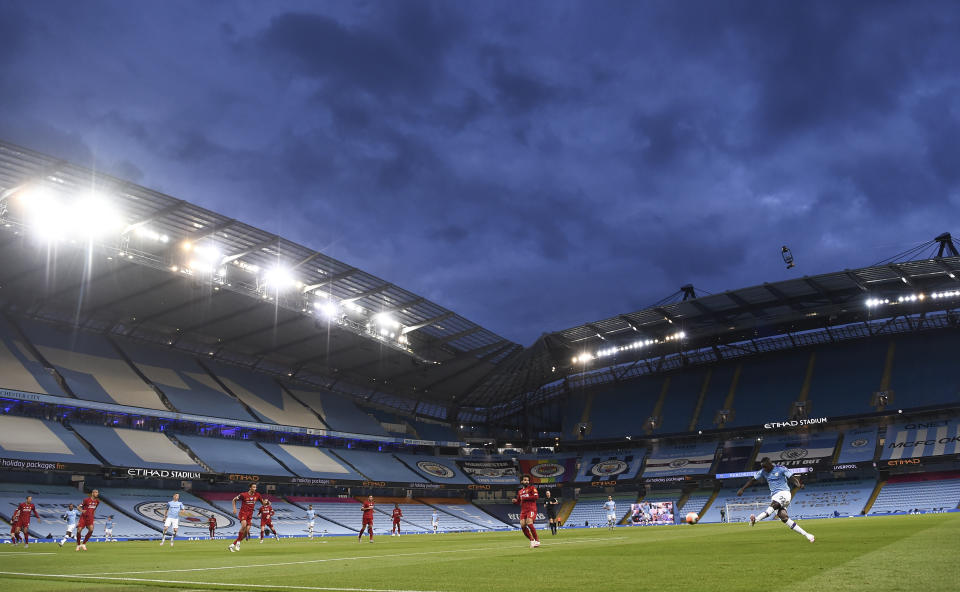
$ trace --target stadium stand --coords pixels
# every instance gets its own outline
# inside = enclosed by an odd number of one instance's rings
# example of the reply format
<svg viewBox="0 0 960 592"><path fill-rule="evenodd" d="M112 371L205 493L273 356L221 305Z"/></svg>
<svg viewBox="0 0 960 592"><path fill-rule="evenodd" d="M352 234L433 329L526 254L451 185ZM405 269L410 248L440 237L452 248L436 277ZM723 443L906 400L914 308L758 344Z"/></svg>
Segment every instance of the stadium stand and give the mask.
<svg viewBox="0 0 960 592"><path fill-rule="evenodd" d="M706 511L701 515L700 522L705 524L710 522L717 523L721 522L721 518L720 509L725 507L726 503L739 503L743 504L752 503L765 503L770 501L769 489L765 484L749 488L741 498L736 495L739 485L730 487L725 484L725 487L718 492L716 498Z"/></svg>
<svg viewBox="0 0 960 592"><path fill-rule="evenodd" d="M328 451L321 448L285 444L264 443L259 444L270 454L281 462L288 468L300 477L320 479L337 479L362 480L363 477Z"/></svg>
<svg viewBox="0 0 960 592"><path fill-rule="evenodd" d="M485 500L479 499L474 501L475 507L490 515L495 521L514 527L519 527L519 520L520 506L511 503L498 500ZM538 509L535 525L538 529L545 528L548 523L546 515L541 505Z"/></svg>
<svg viewBox="0 0 960 592"><path fill-rule="evenodd" d="M180 515L178 538L187 537L198 537L205 538L209 536L208 519L212 514L217 520L217 528L231 528L237 525L237 521L232 517L232 512L223 512L192 494L184 491L141 488L99 487L101 498L119 510L119 513L139 523L143 523L157 531L156 536L163 530L163 517L167 502L171 500L174 493L180 493L180 500L184 505ZM120 517L114 513L116 519Z"/></svg>
<svg viewBox="0 0 960 592"><path fill-rule="evenodd" d="M473 483L457 466L453 459L435 456L404 454L397 454L394 456L407 467L419 474L421 479L425 479L431 482L457 484L469 484Z"/></svg>
<svg viewBox="0 0 960 592"><path fill-rule="evenodd" d="M583 526L586 521L591 527L598 526L605 526L607 522L606 515L603 505L607 500L607 495L602 496L584 496L579 499L567 518L565 525L577 527ZM612 496L616 505L617 523L629 512L631 504L637 501L637 493L630 494L621 492Z"/></svg>
<svg viewBox="0 0 960 592"><path fill-rule="evenodd" d="M861 514L872 492L876 482L872 480L858 480L854 481L819 482L806 484L804 489L800 489L795 492L788 511L791 517L797 519L825 518L834 516L835 510L841 516L855 516Z"/></svg>
<svg viewBox="0 0 960 592"><path fill-rule="evenodd" d="M0 453L4 458L97 465L101 464L70 431L57 422L45 420L4 415L0 415Z"/></svg>
<svg viewBox="0 0 960 592"><path fill-rule="evenodd" d="M896 342L891 373L890 389L895 393L894 401L896 405L909 408L949 404L960 405L960 382L955 371L956 355L956 337L946 334L931 334L929 335L905 336L898 338Z"/></svg>
<svg viewBox="0 0 960 592"><path fill-rule="evenodd" d="M809 397L814 414L829 416L846 416L871 412L870 402L872 393L879 390L888 344L880 340L861 340L855 343L844 343L817 348L817 356L811 382Z"/></svg>
<svg viewBox="0 0 960 592"><path fill-rule="evenodd" d="M26 345L16 334L14 330L5 319L0 318L0 374L3 378L0 387L13 390L46 394L63 395L64 393L48 370L39 362Z"/></svg>
<svg viewBox="0 0 960 592"><path fill-rule="evenodd" d="M361 519L361 506L354 498L311 497L307 496L288 496L287 500L304 509L308 504L312 504L317 513L318 518L322 517L327 524L322 527L327 529L330 534L356 534L359 530ZM375 532L389 531L389 525L384 529L384 520L375 520ZM317 528L321 528L318 520Z"/></svg>
<svg viewBox="0 0 960 592"><path fill-rule="evenodd" d="M346 397L330 393L290 388L291 392L323 419L330 429L348 433L387 436L388 432L382 427L378 421L357 407L352 400Z"/></svg>
<svg viewBox="0 0 960 592"><path fill-rule="evenodd" d="M714 461L718 443L714 441L703 442L693 441L678 443L656 443L647 458L643 473L644 477L656 477L701 474L709 473Z"/></svg>
<svg viewBox="0 0 960 592"><path fill-rule="evenodd" d="M418 501L426 503L450 515L460 519L464 522L489 529L500 529L511 528L509 525L499 520L494 519L491 515L482 511L463 499L434 498L423 498Z"/></svg>
<svg viewBox="0 0 960 592"><path fill-rule="evenodd" d="M414 420L409 422L414 429L419 439L438 441L458 441L459 438L452 428L446 425L418 420Z"/></svg>
<svg viewBox="0 0 960 592"><path fill-rule="evenodd" d="M44 537L49 534L58 539L64 535L66 522L60 518L68 508L69 503L79 505L88 494L79 491L75 488L66 486L13 483L0 483L0 511L8 521L12 510L27 494L31 495L41 518L32 520L30 529L33 536ZM113 534L118 538L146 539L159 537L159 531L119 511L104 499L96 511L94 537L90 540L103 539L104 518L113 515L115 522Z"/></svg>
<svg viewBox="0 0 960 592"><path fill-rule="evenodd" d="M53 365L78 398L102 402L152 409L167 409L158 396L134 371L103 336L79 331L67 332L47 324L29 320L21 320L20 326L43 357Z"/></svg>
<svg viewBox="0 0 960 592"><path fill-rule="evenodd" d="M883 487L869 512L872 515L907 513L914 509L923 512L950 510L960 507L960 472L949 472L901 475L891 477Z"/></svg>
<svg viewBox="0 0 960 592"><path fill-rule="evenodd" d="M690 495L686 500L683 505L678 508L678 519L687 513L692 512L701 513L703 509L712 496L714 491L701 490L697 490Z"/></svg>
<svg viewBox="0 0 960 592"><path fill-rule="evenodd" d="M716 427L715 418L717 411L723 409L736 369L736 365L732 363L727 363L714 366L710 375L710 379L702 400L694 429L712 429Z"/></svg>
<svg viewBox="0 0 960 592"><path fill-rule="evenodd" d="M297 505L279 497L261 492L262 496L269 500L275 512L273 522L280 536L304 536L308 534L306 512ZM228 516L233 516L233 498L242 491L234 492L198 492L197 495L221 512L225 512ZM251 540L259 539L259 533L260 521L258 512L260 505L255 512L250 532ZM331 534L330 527L337 526L323 520L315 519L315 536L319 536L325 528ZM232 527L237 524L234 518L234 524L229 525ZM231 532L235 536L236 532Z"/></svg>
<svg viewBox="0 0 960 592"><path fill-rule="evenodd" d="M162 391L174 407L181 412L199 415L247 421L256 420L236 398L225 392L207 372L197 364L196 360L184 354L159 347L126 342L121 347L140 372L158 388Z"/></svg>
<svg viewBox="0 0 960 592"><path fill-rule="evenodd" d="M846 430L843 435L840 451L837 462L841 464L846 463L873 461L876 454L877 437L878 433L877 427L872 426L867 428L857 428Z"/></svg>
<svg viewBox="0 0 960 592"><path fill-rule="evenodd" d="M642 433L644 423L651 414L659 394L662 377L655 380L638 380L597 393L592 405L590 420L593 426L588 439L617 438Z"/></svg>
<svg viewBox="0 0 960 592"><path fill-rule="evenodd" d="M734 419L726 425L731 427L761 425L773 418L788 417L792 410L792 403L798 399L802 388L809 357L809 353L801 351L770 355L744 360L734 393L732 408L734 412ZM776 396L771 397L771 385L775 385Z"/></svg>
<svg viewBox="0 0 960 592"><path fill-rule="evenodd" d="M271 457L254 443L249 441L233 440L195 436L178 435L177 438L186 445L206 464L217 472L277 476L290 476L291 474Z"/></svg>
<svg viewBox="0 0 960 592"><path fill-rule="evenodd" d="M438 518L438 532L446 532L488 530L487 528L453 515L427 504L402 498L398 499L386 498L378 502L377 509L385 513L385 519L390 521L389 517L392 511L394 503L398 503L403 513L403 520L407 522L416 528L426 532L432 532L432 513L437 510ZM392 520L390 524L392 528Z"/></svg>
<svg viewBox="0 0 960 592"><path fill-rule="evenodd" d="M321 429L326 427L311 410L307 408L293 397L277 382L267 375L254 373L234 367L207 361L206 365L228 389L255 413L262 422Z"/></svg>
<svg viewBox="0 0 960 592"><path fill-rule="evenodd" d="M118 467L160 468L202 472L204 469L190 458L188 454L178 447L163 433L147 431L80 424L74 424L73 428L111 464Z"/></svg>
<svg viewBox="0 0 960 592"><path fill-rule="evenodd" d="M670 375L670 384L661 411L661 422L656 433L676 433L689 431L692 418L692 411L696 406L706 373L705 369L694 369L686 372L678 372Z"/></svg>
<svg viewBox="0 0 960 592"><path fill-rule="evenodd" d="M337 450L335 454L348 463L368 479L380 481L407 482L419 482L423 480L421 476L411 470L391 455L376 452L347 449Z"/></svg>

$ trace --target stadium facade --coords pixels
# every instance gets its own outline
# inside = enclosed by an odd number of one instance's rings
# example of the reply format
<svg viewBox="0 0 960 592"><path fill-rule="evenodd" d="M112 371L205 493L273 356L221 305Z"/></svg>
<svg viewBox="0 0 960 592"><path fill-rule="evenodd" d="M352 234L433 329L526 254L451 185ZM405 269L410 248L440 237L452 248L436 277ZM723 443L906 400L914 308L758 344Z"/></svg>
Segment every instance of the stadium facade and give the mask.
<svg viewBox="0 0 960 592"><path fill-rule="evenodd" d="M41 507L59 508L81 488L99 487L118 517L119 535L146 539L159 533L155 511L160 488L182 490L200 529L210 517L232 527L227 501L244 483L260 482L273 498L279 524L296 524L310 502L328 533L354 533L354 498L370 493L403 503L410 529L428 531L430 510L442 511L445 529L480 530L509 527L517 512L508 502L522 472L564 496L563 520L575 524L600 522L599 496L616 495L624 522L631 502L669 503L668 522L691 510L714 522L764 455L803 473L809 487L796 496L792 512L797 518L957 509L960 499L960 381L954 371L960 297L960 258L948 234L930 242L931 256L703 295L689 286L655 306L544 335L526 349L408 290L299 244L184 201L13 145L0 143L0 516L9 520L10 503L31 490Z"/></svg>

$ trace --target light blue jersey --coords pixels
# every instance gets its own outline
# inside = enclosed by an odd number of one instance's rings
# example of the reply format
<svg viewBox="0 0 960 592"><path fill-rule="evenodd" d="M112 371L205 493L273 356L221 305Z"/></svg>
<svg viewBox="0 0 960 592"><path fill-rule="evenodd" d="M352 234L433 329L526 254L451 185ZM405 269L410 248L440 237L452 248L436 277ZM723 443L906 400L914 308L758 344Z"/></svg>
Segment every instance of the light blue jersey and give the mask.
<svg viewBox="0 0 960 592"><path fill-rule="evenodd" d="M610 500L608 500L603 504L603 508L609 512L614 512L616 508L616 505L614 501Z"/></svg>
<svg viewBox="0 0 960 592"><path fill-rule="evenodd" d="M754 476L754 480L766 479L772 496L783 491L790 492L790 487L788 481L794 474L787 468L778 465L768 472L764 469L758 470Z"/></svg>
<svg viewBox="0 0 960 592"><path fill-rule="evenodd" d="M104 523L105 530L112 530L114 527L114 520L109 518L105 520L105 525Z"/></svg>
<svg viewBox="0 0 960 592"><path fill-rule="evenodd" d="M438 522L439 518L439 516L437 512L433 512L432 517L432 521L434 522Z"/></svg>
<svg viewBox="0 0 960 592"><path fill-rule="evenodd" d="M183 504L179 501L170 501L166 503L168 507L167 517L171 519L178 519L180 511L183 509Z"/></svg>
<svg viewBox="0 0 960 592"><path fill-rule="evenodd" d="M310 521L314 521L315 517L315 510L311 509L307 509L309 510L306 510L307 518Z"/></svg>
<svg viewBox="0 0 960 592"><path fill-rule="evenodd" d="M64 517L67 521L69 527L76 527L77 519L79 515L79 511L75 509L71 510L65 511Z"/></svg>

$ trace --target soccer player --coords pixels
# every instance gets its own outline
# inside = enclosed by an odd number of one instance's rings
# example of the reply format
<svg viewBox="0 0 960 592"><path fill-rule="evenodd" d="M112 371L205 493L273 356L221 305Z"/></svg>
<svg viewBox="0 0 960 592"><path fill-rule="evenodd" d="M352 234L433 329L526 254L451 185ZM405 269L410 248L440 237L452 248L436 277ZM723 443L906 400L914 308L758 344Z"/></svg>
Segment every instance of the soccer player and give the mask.
<svg viewBox="0 0 960 592"><path fill-rule="evenodd" d="M738 490L737 495L741 497L746 488L762 478L766 480L772 496L770 506L758 516L750 515L751 527L758 521L776 513L780 520L791 529L804 536L812 544L815 540L815 536L807 532L788 516L786 509L789 505L791 500L790 479L796 487L801 489L805 486L788 468L781 466L775 466L767 456L761 459L761 469Z"/></svg>
<svg viewBox="0 0 960 592"><path fill-rule="evenodd" d="M314 534L315 520L316 513L312 505L308 505L308 508L306 512L308 523L308 538L312 539Z"/></svg>
<svg viewBox="0 0 960 592"><path fill-rule="evenodd" d="M392 527L391 536L400 536L400 521L403 515L402 511L397 503L395 503L395 506L392 512Z"/></svg>
<svg viewBox="0 0 960 592"><path fill-rule="evenodd" d="M208 520L208 524L209 530L210 540L213 540L215 536L215 530L217 525L217 521L215 516L211 515Z"/></svg>
<svg viewBox="0 0 960 592"><path fill-rule="evenodd" d="M439 525L439 518L438 511L434 510L432 514L432 527L435 535L438 533Z"/></svg>
<svg viewBox="0 0 960 592"><path fill-rule="evenodd" d="M275 527L272 522L272 518L275 512L269 500L264 498L259 511L260 521L260 544L262 544L265 530L268 530L275 538L278 543L280 541Z"/></svg>
<svg viewBox="0 0 960 592"><path fill-rule="evenodd" d="M11 519L11 532L10 536L13 544L19 544L20 540L20 533L19 526L20 512L19 508L15 509L15 510Z"/></svg>
<svg viewBox="0 0 960 592"><path fill-rule="evenodd" d="M364 533L364 528L368 529L369 537L369 542L373 544L373 525L374 503L374 499L371 494L362 505L361 509L362 513L362 525L358 537L358 542L362 542L362 537Z"/></svg>
<svg viewBox="0 0 960 592"><path fill-rule="evenodd" d="M233 498L233 507L235 516L237 516L240 522L240 528L237 538L228 548L231 552L239 551L240 542L249 535L254 510L259 500L262 508L264 499L257 491L257 487L256 483L251 483L247 492L242 493ZM238 511L237 502L239 501L241 505Z"/></svg>
<svg viewBox="0 0 960 592"><path fill-rule="evenodd" d="M80 506L80 518L78 522L76 531L77 551L87 551L86 542L88 542L94 531L95 511L100 502L99 497L99 490L93 489L89 497L83 500ZM81 543L81 536L84 528L88 529Z"/></svg>
<svg viewBox="0 0 960 592"><path fill-rule="evenodd" d="M533 549L539 547L540 543L537 531L534 525L534 522L537 516L537 500L539 497L538 489L530 484L530 477L524 474L521 478L521 488L518 493L517 497L513 498L513 503L521 505L520 519L521 529L524 534L530 541L530 548Z"/></svg>
<svg viewBox="0 0 960 592"><path fill-rule="evenodd" d="M64 513L61 518L67 521L66 531L65 535L58 543L62 548L66 541L73 538L77 523L77 520L80 514L75 505L71 503L69 503L67 512Z"/></svg>
<svg viewBox="0 0 960 592"><path fill-rule="evenodd" d="M612 497L613 496L608 496L608 500L603 504L603 508L606 510L607 518L607 524L609 529L612 530L616 524L617 518L616 509L616 505Z"/></svg>
<svg viewBox="0 0 960 592"><path fill-rule="evenodd" d="M105 542L116 541L113 537L114 520L114 516L110 514L105 521L105 530L104 532Z"/></svg>
<svg viewBox="0 0 960 592"><path fill-rule="evenodd" d="M19 512L19 521L17 527L18 532L23 534L24 540L24 546L27 547L29 543L29 530L31 515L40 518L32 501L32 496L28 495L25 502L20 503L17 508Z"/></svg>
<svg viewBox="0 0 960 592"><path fill-rule="evenodd" d="M162 547L165 541L168 528L172 527L172 531L170 545L172 548L179 526L179 515L183 508L183 504L179 501L180 493L174 493L171 501L167 502L167 506L164 511L164 521L161 542L160 544Z"/></svg>
<svg viewBox="0 0 960 592"><path fill-rule="evenodd" d="M557 517L557 509L559 505L559 501L557 498L553 497L550 490L546 490L545 494L546 498L544 504L550 528L552 535L556 535L558 526Z"/></svg>

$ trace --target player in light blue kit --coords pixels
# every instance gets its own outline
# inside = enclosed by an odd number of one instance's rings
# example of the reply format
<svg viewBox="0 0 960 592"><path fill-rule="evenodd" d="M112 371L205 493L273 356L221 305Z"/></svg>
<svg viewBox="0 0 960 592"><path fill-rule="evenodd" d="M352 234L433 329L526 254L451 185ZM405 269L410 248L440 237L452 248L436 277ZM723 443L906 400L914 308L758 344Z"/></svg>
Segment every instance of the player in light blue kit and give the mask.
<svg viewBox="0 0 960 592"><path fill-rule="evenodd" d="M161 547L164 543L168 528L172 527L170 547L174 546L174 541L179 525L179 514L183 508L183 504L179 500L179 493L175 493L172 500L167 503L167 507L164 512L164 523L161 542Z"/></svg>
<svg viewBox="0 0 960 592"><path fill-rule="evenodd" d="M75 505L71 503L68 506L68 511L61 517L67 521L66 534L64 538L58 542L59 546L62 548L66 540L73 540L77 522L80 512L77 510Z"/></svg>
<svg viewBox="0 0 960 592"><path fill-rule="evenodd" d="M607 516L607 524L609 529L613 529L617 521L616 506L612 496L608 496L608 500L603 504L603 508L606 510Z"/></svg>
<svg viewBox="0 0 960 592"><path fill-rule="evenodd" d="M111 541L116 542L116 539L113 535L114 521L114 517L115 516L111 515L106 518L104 525L104 539L106 543Z"/></svg>
<svg viewBox="0 0 960 592"><path fill-rule="evenodd" d="M434 534L438 534L439 524L439 515L437 510L434 510L432 514L432 526Z"/></svg>
<svg viewBox="0 0 960 592"><path fill-rule="evenodd" d="M314 534L315 520L316 513L311 503L306 511L306 514L308 522L308 538L312 539Z"/></svg>
<svg viewBox="0 0 960 592"><path fill-rule="evenodd" d="M804 536L811 544L816 540L812 534L808 533L789 517L786 509L789 505L791 500L791 493L790 484L791 480L796 487L801 489L805 486L789 469L782 466L775 466L767 456L761 459L761 469L738 490L737 495L742 496L745 489L761 479L766 479L772 496L770 506L758 516L750 515L751 527L758 521L776 513L783 523L793 530Z"/></svg>

